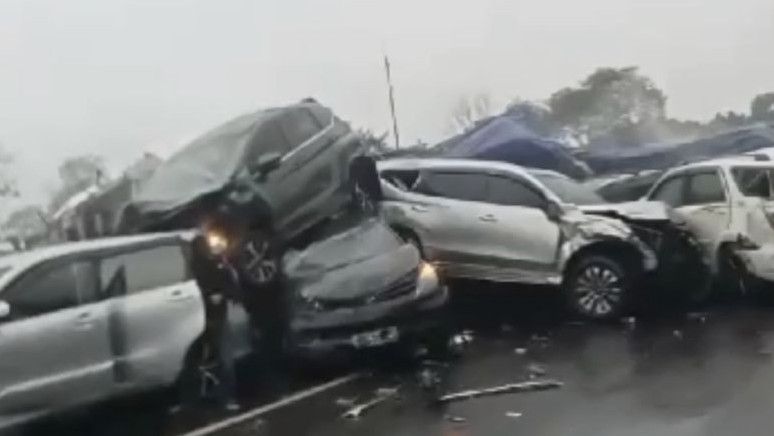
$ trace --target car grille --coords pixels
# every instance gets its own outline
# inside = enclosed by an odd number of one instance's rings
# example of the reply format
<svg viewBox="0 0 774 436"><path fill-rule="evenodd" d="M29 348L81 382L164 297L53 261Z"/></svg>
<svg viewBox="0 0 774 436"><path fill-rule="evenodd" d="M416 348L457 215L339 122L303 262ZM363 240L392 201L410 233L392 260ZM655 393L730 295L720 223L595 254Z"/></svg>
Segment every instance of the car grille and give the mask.
<svg viewBox="0 0 774 436"><path fill-rule="evenodd" d="M418 270L414 268L411 272L401 277L387 286L384 290L377 291L365 297L361 297L341 300L318 300L318 304L325 310L333 310L341 308L349 308L363 306L375 303L388 301L403 297L410 294L415 290L416 286Z"/></svg>

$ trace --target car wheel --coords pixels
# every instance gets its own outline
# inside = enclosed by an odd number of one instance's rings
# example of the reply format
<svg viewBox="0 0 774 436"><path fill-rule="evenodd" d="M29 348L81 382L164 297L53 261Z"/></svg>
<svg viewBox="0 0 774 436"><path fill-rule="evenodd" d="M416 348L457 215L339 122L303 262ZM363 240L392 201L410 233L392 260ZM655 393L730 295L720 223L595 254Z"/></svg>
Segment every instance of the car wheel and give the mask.
<svg viewBox="0 0 774 436"><path fill-rule="evenodd" d="M595 319L609 319L619 317L627 308L632 292L631 281L624 266L617 261L604 256L594 255L583 258L573 265L566 279L565 288L570 305L573 311L585 317Z"/></svg>
<svg viewBox="0 0 774 436"><path fill-rule="evenodd" d="M269 285L275 282L279 276L280 270L280 263L276 245L272 239L264 232L252 232L248 238L243 242L238 255L238 266L240 274L249 284L262 287Z"/></svg>

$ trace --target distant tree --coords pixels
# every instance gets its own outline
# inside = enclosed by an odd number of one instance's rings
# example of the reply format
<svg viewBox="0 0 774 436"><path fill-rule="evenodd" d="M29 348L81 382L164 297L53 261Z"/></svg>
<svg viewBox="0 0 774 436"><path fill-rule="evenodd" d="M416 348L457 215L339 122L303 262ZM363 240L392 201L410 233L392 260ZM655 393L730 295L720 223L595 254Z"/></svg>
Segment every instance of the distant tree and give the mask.
<svg viewBox="0 0 774 436"><path fill-rule="evenodd" d="M750 119L754 121L759 121L774 122L774 92L757 95L752 101L751 104Z"/></svg>
<svg viewBox="0 0 774 436"><path fill-rule="evenodd" d="M482 119L493 115L493 106L491 98L487 93L479 93L474 95L460 97L457 101L451 112L450 128L453 133L461 133L469 130L475 127L476 123Z"/></svg>
<svg viewBox="0 0 774 436"><path fill-rule="evenodd" d="M68 158L59 166L58 170L61 186L53 195L48 208L53 212L58 209L71 197L77 193L93 185L101 183L107 180L107 175L104 160L101 156L93 155L82 155Z"/></svg>
<svg viewBox="0 0 774 436"><path fill-rule="evenodd" d="M652 124L665 118L666 95L649 78L638 73L637 66L624 68L600 68L581 82L580 86L561 89L550 96L548 101L553 121L559 126L571 129L579 136L587 137L592 140L599 137L613 136L627 139L626 143L637 143L638 132L641 124Z"/></svg>

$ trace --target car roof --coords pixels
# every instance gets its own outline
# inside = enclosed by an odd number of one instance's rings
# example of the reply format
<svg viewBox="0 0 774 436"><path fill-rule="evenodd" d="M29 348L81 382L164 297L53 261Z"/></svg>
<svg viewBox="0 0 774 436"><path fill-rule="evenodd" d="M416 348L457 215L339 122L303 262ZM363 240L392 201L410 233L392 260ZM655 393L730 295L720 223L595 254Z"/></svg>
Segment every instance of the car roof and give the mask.
<svg viewBox="0 0 774 436"><path fill-rule="evenodd" d="M376 164L379 171L390 170L413 170L437 168L440 169L476 169L481 170L498 169L504 171L519 172L523 174L538 175L547 175L567 177L557 172L549 170L523 167L515 164L497 161L457 158L399 158L380 161Z"/></svg>
<svg viewBox="0 0 774 436"><path fill-rule="evenodd" d="M0 277L0 289L22 272L33 266L43 262L74 254L85 253L107 249L118 248L131 245L171 239L190 240L196 232L192 231L182 231L178 232L157 233L116 237L112 237L65 243L38 248L28 251L6 255L0 258L0 270L6 270Z"/></svg>
<svg viewBox="0 0 774 436"><path fill-rule="evenodd" d="M728 168L738 166L769 168L774 168L774 161L766 160L762 161L754 159L754 156L737 156L733 157L727 157L698 162L680 166L669 170L670 174L680 171L693 169L710 168Z"/></svg>

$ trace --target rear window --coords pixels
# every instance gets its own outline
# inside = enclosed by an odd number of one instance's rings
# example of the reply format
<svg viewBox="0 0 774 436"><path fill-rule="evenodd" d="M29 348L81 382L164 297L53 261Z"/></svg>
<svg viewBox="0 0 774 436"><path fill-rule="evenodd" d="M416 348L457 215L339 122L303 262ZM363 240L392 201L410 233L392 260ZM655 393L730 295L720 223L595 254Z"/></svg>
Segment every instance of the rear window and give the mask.
<svg viewBox="0 0 774 436"><path fill-rule="evenodd" d="M740 192L744 195L750 197L771 198L771 175L772 169L757 167L736 167L731 170L735 182Z"/></svg>

